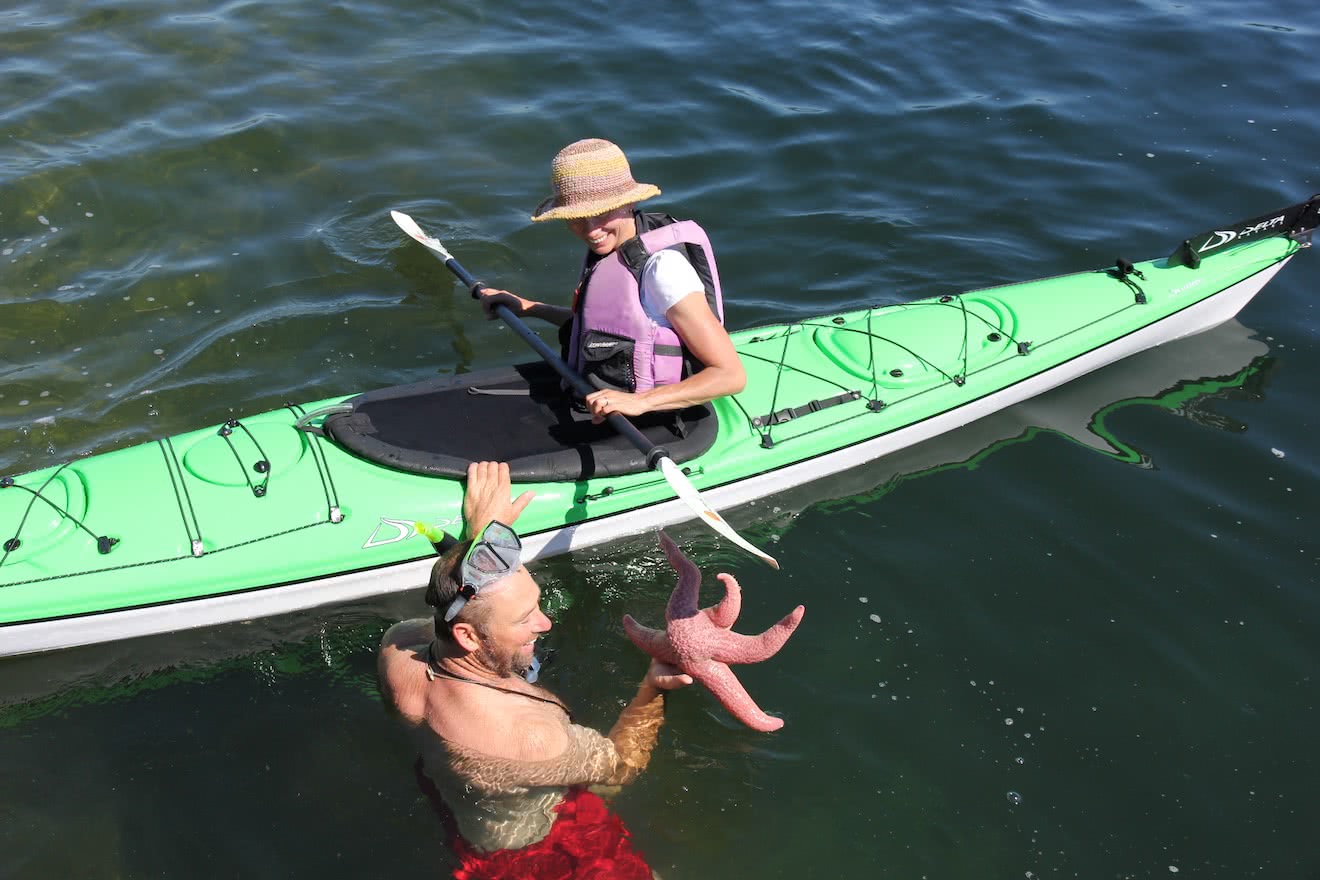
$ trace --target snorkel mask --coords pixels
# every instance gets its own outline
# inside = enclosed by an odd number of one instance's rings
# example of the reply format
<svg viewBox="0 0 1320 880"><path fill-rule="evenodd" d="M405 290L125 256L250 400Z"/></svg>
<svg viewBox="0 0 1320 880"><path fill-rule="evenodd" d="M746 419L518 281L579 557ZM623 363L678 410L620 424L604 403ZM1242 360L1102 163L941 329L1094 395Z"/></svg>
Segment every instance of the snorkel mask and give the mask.
<svg viewBox="0 0 1320 880"><path fill-rule="evenodd" d="M516 532L509 526L497 521L491 521L468 549L459 565L460 587L444 613L443 620L447 623L451 622L468 602L477 596L482 589L514 572L520 564L522 544Z"/></svg>

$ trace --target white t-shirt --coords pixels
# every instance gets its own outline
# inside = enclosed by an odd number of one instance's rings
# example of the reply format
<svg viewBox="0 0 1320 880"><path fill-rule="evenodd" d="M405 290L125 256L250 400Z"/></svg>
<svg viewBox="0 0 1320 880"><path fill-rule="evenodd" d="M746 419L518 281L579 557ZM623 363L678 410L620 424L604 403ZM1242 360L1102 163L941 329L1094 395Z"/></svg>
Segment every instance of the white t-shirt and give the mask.
<svg viewBox="0 0 1320 880"><path fill-rule="evenodd" d="M686 296L698 291L704 295L704 287L697 273L680 249L682 245L661 250L649 256L643 269L640 287L640 301L645 313L661 327L672 327L666 316L666 312Z"/></svg>

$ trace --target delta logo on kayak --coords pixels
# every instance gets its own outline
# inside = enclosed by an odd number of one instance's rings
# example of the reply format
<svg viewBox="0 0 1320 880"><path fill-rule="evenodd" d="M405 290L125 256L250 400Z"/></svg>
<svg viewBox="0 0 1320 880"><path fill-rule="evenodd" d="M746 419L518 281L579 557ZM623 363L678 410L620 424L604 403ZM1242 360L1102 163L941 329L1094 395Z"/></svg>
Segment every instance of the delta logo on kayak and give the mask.
<svg viewBox="0 0 1320 880"><path fill-rule="evenodd" d="M1246 238L1274 228L1283 225L1286 215L1282 214L1273 218L1255 224L1238 231L1231 231L1217 230L1210 234L1213 236L1197 249L1197 253L1203 253L1223 246L1240 238Z"/></svg>
<svg viewBox="0 0 1320 880"><path fill-rule="evenodd" d="M419 534L418 523L414 520L396 519L381 517L378 525L364 544L361 549L367 549L394 544L414 537ZM456 519L438 524L436 528L442 530L458 524L461 520Z"/></svg>

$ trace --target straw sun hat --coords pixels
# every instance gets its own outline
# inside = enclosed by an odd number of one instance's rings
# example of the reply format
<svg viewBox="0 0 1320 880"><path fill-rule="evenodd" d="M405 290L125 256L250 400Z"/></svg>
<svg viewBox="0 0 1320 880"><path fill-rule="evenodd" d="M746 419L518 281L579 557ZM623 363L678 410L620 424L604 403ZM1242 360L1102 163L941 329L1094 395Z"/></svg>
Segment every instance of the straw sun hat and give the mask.
<svg viewBox="0 0 1320 880"><path fill-rule="evenodd" d="M551 179L554 195L542 202L531 216L532 221L581 219L599 215L620 207L657 196L662 191L654 185L639 183L633 179L629 164L622 150L612 142L601 139L584 139L568 145L554 157L551 167Z"/></svg>

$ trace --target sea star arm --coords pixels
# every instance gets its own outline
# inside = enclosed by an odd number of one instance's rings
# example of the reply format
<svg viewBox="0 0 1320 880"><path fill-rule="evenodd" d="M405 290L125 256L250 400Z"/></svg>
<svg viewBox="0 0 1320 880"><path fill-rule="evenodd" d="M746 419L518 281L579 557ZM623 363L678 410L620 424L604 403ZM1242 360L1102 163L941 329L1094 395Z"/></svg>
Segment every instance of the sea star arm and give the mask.
<svg viewBox="0 0 1320 880"><path fill-rule="evenodd" d="M777 730L783 726L784 720L769 715L759 708L727 665L713 661L706 661L695 666L690 673L708 689L734 717L754 730L765 732Z"/></svg>
<svg viewBox="0 0 1320 880"><path fill-rule="evenodd" d="M741 605L741 589L737 581L732 575L721 573L716 576L723 584L725 588L725 596L717 605L703 610L714 624L723 629L730 629L740 613Z"/></svg>
<svg viewBox="0 0 1320 880"><path fill-rule="evenodd" d="M749 664L763 661L776 654L798 626L804 614L804 606L799 605L794 611L787 615L776 624L757 636L749 636L729 631L722 633L717 644L711 646L710 656L715 660L726 663Z"/></svg>
<svg viewBox="0 0 1320 880"><path fill-rule="evenodd" d="M680 660L675 653L664 630L658 630L642 625L629 615L625 614L622 621L625 632L637 647L652 657L677 666Z"/></svg>
<svg viewBox="0 0 1320 880"><path fill-rule="evenodd" d="M701 578L701 573L697 566L688 559L662 530L659 534L660 542L671 566L678 575L678 583L671 595L667 607L666 620L683 619L695 616L698 612L698 601Z"/></svg>

